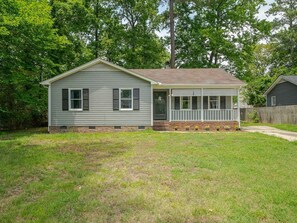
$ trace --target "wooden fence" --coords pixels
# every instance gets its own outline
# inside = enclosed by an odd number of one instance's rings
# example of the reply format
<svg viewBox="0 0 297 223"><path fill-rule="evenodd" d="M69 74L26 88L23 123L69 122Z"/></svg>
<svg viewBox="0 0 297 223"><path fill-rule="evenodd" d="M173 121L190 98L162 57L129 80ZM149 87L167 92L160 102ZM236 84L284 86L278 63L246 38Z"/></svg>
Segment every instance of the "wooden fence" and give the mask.
<svg viewBox="0 0 297 223"><path fill-rule="evenodd" d="M283 124L297 124L297 105L292 105L290 106L284 106L270 107L250 108L243 108L240 113L241 115L241 120L244 121L252 121L249 116L249 114L253 113L254 110L257 111L259 117L259 121L264 123Z"/></svg>

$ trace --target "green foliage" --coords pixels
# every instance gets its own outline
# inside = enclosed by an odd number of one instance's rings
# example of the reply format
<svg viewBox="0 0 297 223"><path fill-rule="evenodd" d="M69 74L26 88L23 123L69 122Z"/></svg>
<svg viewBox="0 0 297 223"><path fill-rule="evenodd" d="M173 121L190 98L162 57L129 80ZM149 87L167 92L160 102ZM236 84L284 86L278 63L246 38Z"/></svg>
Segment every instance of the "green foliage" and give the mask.
<svg viewBox="0 0 297 223"><path fill-rule="evenodd" d="M232 0L222 1L213 1L204 0L200 1L190 1L178 3L176 9L176 13L178 18L176 26L176 34L177 62L180 67L214 67L225 66L231 72L242 78L248 73L247 66L251 60L254 45L258 42L269 29L269 25L264 21L258 20L256 16L258 11L258 7L264 3L264 1L258 0L249 1L245 0L236 1Z"/></svg>
<svg viewBox="0 0 297 223"><path fill-rule="evenodd" d="M39 85L44 76L50 75L55 66L52 57L51 53L58 48L62 48L69 43L64 37L57 35L56 31L53 27L53 21L50 15L51 8L46 1L31 1L13 0L7 1L1 0L0 26L2 31L0 34L0 44L1 48L0 55L0 84L1 88L0 97L0 115L1 125L12 127L23 127L30 126L43 121L47 108L46 103L47 99L46 90Z"/></svg>
<svg viewBox="0 0 297 223"><path fill-rule="evenodd" d="M273 29L272 42L274 45L275 49L273 53L272 72L276 75L284 75L288 74L293 75L297 74L297 1L293 0L277 0L270 6L272 6L269 12L270 15L275 16L273 22Z"/></svg>
<svg viewBox="0 0 297 223"><path fill-rule="evenodd" d="M260 119L259 114L257 110L253 110L252 112L248 114L248 118L254 122L255 123L259 123Z"/></svg>

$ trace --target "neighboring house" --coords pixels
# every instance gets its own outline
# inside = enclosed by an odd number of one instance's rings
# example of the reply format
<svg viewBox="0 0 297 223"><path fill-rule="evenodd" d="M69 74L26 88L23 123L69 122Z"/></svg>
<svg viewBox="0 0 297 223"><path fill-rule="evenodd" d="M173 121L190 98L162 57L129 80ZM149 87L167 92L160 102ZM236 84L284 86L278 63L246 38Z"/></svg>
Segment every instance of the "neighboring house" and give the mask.
<svg viewBox="0 0 297 223"><path fill-rule="evenodd" d="M269 88L265 93L266 99L266 106L269 107L278 106L293 105L297 105L297 76L279 76L277 79Z"/></svg>
<svg viewBox="0 0 297 223"><path fill-rule="evenodd" d="M215 128L227 126L234 127L240 125L239 110L233 108L233 97L239 95L239 88L245 84L222 69L126 69L100 59L96 59L88 63L62 74L41 83L48 86L48 124L50 132L70 130L81 131L97 130L110 131L114 129L123 129L130 130L150 128L161 130L192 130L205 127Z"/></svg>

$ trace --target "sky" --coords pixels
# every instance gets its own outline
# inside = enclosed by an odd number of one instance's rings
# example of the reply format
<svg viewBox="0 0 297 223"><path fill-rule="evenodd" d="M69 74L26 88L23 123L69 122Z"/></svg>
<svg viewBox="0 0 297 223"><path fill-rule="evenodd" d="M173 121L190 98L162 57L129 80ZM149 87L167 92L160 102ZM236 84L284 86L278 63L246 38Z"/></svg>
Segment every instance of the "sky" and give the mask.
<svg viewBox="0 0 297 223"><path fill-rule="evenodd" d="M272 3L276 1L274 0L266 0L266 4L268 5L263 6L259 9L258 18L260 19L264 19L270 21L274 20L272 16L267 17L265 13L266 12L269 10L271 2ZM156 32L158 36L163 37L168 35L169 34L167 29L165 29L160 32ZM164 11L165 10L165 6L163 6L159 8L160 11Z"/></svg>

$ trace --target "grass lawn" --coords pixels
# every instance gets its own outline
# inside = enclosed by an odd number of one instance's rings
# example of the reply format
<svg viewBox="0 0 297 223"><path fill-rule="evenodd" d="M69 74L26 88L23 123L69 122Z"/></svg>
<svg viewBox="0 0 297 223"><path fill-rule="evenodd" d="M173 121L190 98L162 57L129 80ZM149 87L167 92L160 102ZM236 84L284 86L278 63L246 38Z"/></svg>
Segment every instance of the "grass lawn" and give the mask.
<svg viewBox="0 0 297 223"><path fill-rule="evenodd" d="M297 132L297 125L289 124L279 124L263 123L259 123L245 122L241 122L241 126L266 126L275 127L275 128L288 131Z"/></svg>
<svg viewBox="0 0 297 223"><path fill-rule="evenodd" d="M231 133L162 133L150 131L129 133L59 134L46 134L36 130L32 131L0 134L0 222L7 222L297 222L297 142L290 142L277 138L256 133L235 132Z"/></svg>

